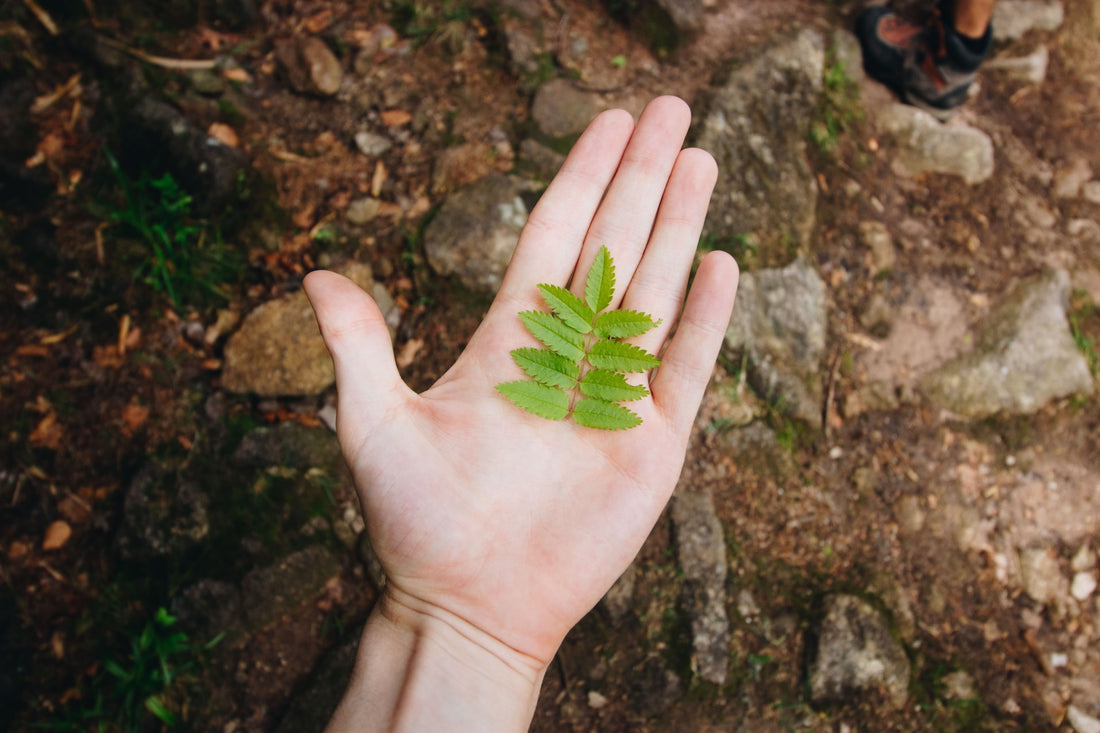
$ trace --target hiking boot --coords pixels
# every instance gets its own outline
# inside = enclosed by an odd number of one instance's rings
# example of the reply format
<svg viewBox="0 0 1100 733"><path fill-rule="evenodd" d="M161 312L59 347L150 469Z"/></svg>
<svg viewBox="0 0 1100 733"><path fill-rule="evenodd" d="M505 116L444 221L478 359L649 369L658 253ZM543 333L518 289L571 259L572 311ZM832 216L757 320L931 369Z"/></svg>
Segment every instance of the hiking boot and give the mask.
<svg viewBox="0 0 1100 733"><path fill-rule="evenodd" d="M925 24L918 24L885 7L868 8L857 20L857 32L863 52L864 66L871 77L894 89L905 102L929 112L942 121L950 117L956 107L966 101L977 70L992 46L992 23L980 40L963 36L944 21L944 3L939 3Z"/></svg>

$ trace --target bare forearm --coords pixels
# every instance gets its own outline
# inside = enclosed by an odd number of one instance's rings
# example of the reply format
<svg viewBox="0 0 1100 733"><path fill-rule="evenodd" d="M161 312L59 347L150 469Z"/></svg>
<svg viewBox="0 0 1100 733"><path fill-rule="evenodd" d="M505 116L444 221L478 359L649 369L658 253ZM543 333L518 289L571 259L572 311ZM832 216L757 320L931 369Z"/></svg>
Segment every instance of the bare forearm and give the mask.
<svg viewBox="0 0 1100 733"><path fill-rule="evenodd" d="M380 601L365 626L352 681L327 730L332 733L445 730L491 731L523 731L528 728L536 704L544 669L534 661L507 648L498 641L439 610L424 606L399 592L389 591Z"/></svg>

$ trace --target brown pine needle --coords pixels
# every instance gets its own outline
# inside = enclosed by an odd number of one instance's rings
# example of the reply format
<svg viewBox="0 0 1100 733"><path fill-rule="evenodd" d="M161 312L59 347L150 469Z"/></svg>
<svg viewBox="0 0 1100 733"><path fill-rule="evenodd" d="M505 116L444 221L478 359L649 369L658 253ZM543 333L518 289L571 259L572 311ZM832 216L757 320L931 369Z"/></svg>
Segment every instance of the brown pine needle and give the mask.
<svg viewBox="0 0 1100 733"><path fill-rule="evenodd" d="M26 7L31 11L50 34L55 36L59 34L59 30L56 24L48 13L33 0L23 0Z"/></svg>

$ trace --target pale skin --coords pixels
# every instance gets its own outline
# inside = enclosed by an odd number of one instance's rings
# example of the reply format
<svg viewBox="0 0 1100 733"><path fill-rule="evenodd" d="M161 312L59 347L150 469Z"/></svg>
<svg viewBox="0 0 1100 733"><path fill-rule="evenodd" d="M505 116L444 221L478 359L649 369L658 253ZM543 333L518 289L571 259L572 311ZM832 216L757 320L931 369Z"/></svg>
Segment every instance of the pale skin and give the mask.
<svg viewBox="0 0 1100 733"><path fill-rule="evenodd" d="M977 39L983 36L992 18L995 0L955 0L952 21L953 27L960 33L966 36Z"/></svg>
<svg viewBox="0 0 1100 733"><path fill-rule="evenodd" d="M651 101L637 122L621 110L606 111L593 121L528 219L500 290L486 316L454 366L427 391L416 395L400 379L384 319L372 299L347 279L322 270L309 275L304 283L335 365L339 403L336 433L357 485L372 545L385 571L388 585L364 628L355 674L328 730L332 732L406 730L521 731L529 727L543 677L566 633L595 605L635 556L670 498L681 469L692 424L728 324L736 290L737 265L720 251L705 256L687 293L687 281L718 167L708 152L681 148L690 122L688 105L672 96ZM600 246L606 244L615 260L618 286L612 306L644 310L663 322L634 343L663 357L661 368L643 378L653 395L630 405L645 421L630 431L610 432L544 420L518 409L493 389L497 383L523 377L508 352L534 343L516 313L543 307L537 283L562 283L583 296L583 277Z"/></svg>

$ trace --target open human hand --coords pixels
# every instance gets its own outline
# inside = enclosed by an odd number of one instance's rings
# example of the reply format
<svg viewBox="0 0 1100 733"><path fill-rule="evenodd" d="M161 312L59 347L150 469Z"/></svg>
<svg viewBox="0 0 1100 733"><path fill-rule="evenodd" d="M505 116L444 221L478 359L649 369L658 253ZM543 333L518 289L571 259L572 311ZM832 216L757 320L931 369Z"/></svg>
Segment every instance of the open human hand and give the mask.
<svg viewBox="0 0 1100 733"><path fill-rule="evenodd" d="M716 173L715 161L706 151L681 148L691 119L686 103L664 96L649 103L637 123L623 110L606 111L592 122L529 217L500 290L483 321L452 368L427 391L417 396L400 380L383 316L371 298L348 280L330 272L312 272L304 282L335 365L338 393L337 435L360 494L370 540L388 578L380 613L388 625L422 635L435 628L451 659L477 649L463 665L491 678L495 662L536 686L566 633L604 594L637 553L671 495L680 472L692 423L712 370L733 305L738 269L728 254L711 252L701 263L685 302L688 279ZM599 431L565 421L552 423L518 409L495 390L496 383L523 377L509 351L534 343L516 313L543 307L537 283L558 283L583 296L583 277L602 244L615 258L618 287L611 305L650 312L662 324L632 342L662 357L662 365L644 380L652 395L630 406L644 422L630 431ZM369 674L360 673L360 700L369 698ZM349 715L355 682L342 710ZM377 713L387 705L371 702Z"/></svg>

